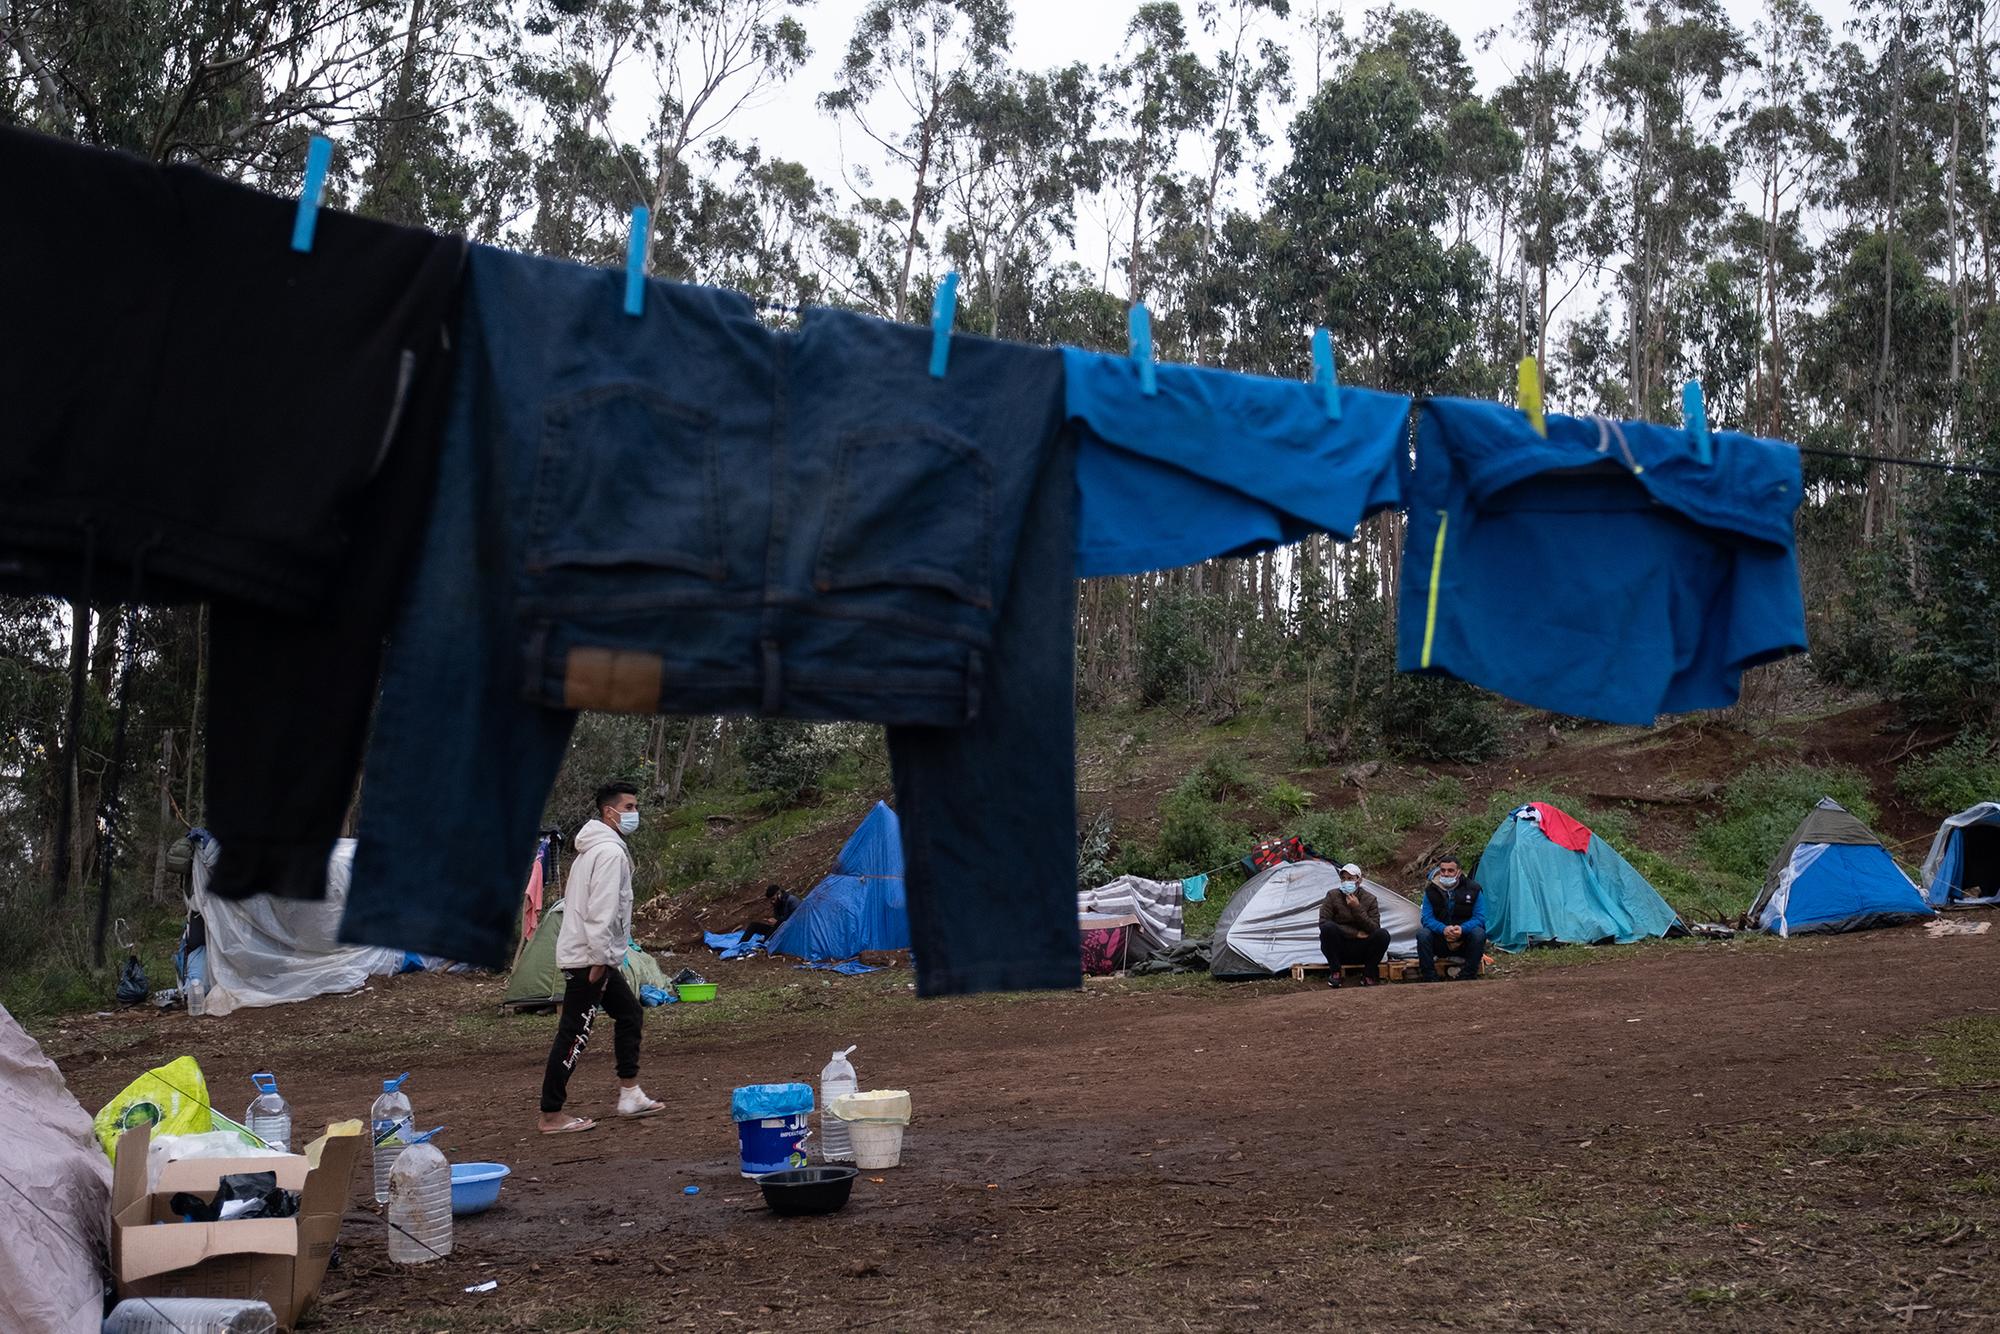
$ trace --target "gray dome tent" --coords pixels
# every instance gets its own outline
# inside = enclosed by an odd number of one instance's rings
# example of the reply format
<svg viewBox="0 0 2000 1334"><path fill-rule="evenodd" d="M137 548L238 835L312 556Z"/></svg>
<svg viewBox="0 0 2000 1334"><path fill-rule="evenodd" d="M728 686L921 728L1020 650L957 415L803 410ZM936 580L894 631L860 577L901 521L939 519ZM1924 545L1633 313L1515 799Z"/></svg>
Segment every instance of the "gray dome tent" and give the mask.
<svg viewBox="0 0 2000 1334"><path fill-rule="evenodd" d="M1323 860L1283 863L1254 875L1235 893L1218 922L1213 937L1210 972L1220 979L1263 978L1286 972L1295 964L1327 963L1319 943L1318 910L1328 892L1338 889L1339 868ZM1380 904L1382 925L1391 933L1390 957L1414 958L1421 915L1417 904L1366 878L1362 886Z"/></svg>

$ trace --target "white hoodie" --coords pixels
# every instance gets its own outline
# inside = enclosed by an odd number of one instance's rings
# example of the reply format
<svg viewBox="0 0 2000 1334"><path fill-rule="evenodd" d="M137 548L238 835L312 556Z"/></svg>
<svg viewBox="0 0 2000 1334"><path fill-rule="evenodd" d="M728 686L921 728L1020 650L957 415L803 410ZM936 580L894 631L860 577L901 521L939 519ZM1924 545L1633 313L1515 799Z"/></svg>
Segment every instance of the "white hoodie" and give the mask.
<svg viewBox="0 0 2000 1334"><path fill-rule="evenodd" d="M577 855L570 868L565 890L563 919L557 943L557 962L560 969L586 968L602 964L616 967L622 963L631 934L632 910L632 860L621 835L599 818L586 822L573 840Z"/></svg>

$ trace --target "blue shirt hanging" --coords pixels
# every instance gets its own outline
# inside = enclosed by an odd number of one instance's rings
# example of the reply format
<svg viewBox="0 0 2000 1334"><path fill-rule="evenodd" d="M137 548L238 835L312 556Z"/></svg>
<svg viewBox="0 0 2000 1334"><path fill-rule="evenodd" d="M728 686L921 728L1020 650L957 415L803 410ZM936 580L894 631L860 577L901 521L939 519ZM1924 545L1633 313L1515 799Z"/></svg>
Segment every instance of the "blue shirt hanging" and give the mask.
<svg viewBox="0 0 2000 1334"><path fill-rule="evenodd" d="M1744 669L1804 650L1806 640L1792 521L1803 494L1799 454L1789 445L1733 432L1713 432L1713 460L1701 463L1685 431L1665 426L1551 415L1543 439L1520 411L1497 403L1437 398L1420 410L1417 458L1408 486L1409 523L1399 612L1399 667L1459 677L1532 706L1616 723L1649 724L1659 714L1734 705Z"/></svg>
<svg viewBox="0 0 2000 1334"><path fill-rule="evenodd" d="M1156 365L1156 393L1145 394L1132 358L1064 349L1066 404L1077 431L1078 534L1076 571L1079 576L1130 574L1269 549L1322 530L1348 539L1366 517L1400 503L1400 462L1407 431L1408 397L1361 389L1340 387L1341 418L1329 420L1324 389L1306 383L1182 365Z"/></svg>

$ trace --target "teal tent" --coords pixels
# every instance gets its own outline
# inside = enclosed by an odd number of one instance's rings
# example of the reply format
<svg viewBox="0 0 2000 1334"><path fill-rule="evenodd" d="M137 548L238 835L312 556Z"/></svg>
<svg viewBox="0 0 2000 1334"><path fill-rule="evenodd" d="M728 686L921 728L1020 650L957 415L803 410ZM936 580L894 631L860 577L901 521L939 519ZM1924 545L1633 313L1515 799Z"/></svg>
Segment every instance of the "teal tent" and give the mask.
<svg viewBox="0 0 2000 1334"><path fill-rule="evenodd" d="M1492 835L1476 868L1490 941L1501 948L1515 952L1530 945L1556 943L1623 943L1667 935L1678 926L1678 916L1653 887L1605 841L1549 803L1533 803L1513 811Z"/></svg>

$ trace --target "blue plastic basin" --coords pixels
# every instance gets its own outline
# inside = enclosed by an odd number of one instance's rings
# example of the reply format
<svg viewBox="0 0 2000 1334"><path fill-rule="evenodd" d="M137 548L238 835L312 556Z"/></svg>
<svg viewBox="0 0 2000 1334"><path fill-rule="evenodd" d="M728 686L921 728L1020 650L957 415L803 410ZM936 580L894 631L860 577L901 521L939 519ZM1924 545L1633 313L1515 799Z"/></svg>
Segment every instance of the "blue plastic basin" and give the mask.
<svg viewBox="0 0 2000 1334"><path fill-rule="evenodd" d="M451 1164L453 1215L477 1214L490 1208L498 1200L504 1180L511 1171L505 1164L475 1162Z"/></svg>

